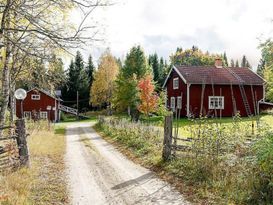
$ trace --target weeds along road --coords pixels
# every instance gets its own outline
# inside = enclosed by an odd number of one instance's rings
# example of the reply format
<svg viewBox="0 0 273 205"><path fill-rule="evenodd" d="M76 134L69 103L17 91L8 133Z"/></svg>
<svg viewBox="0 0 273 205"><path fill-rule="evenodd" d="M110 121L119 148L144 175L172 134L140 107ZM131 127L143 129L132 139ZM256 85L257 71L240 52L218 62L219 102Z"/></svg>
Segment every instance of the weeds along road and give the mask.
<svg viewBox="0 0 273 205"><path fill-rule="evenodd" d="M68 179L71 201L72 204L90 205L111 204L157 204L189 204L182 196L179 192L175 191L169 184L157 178L153 173L129 160L115 149L112 145L103 140L91 127L91 123L75 123L67 127L66 133L67 141L67 145L66 162Z"/></svg>

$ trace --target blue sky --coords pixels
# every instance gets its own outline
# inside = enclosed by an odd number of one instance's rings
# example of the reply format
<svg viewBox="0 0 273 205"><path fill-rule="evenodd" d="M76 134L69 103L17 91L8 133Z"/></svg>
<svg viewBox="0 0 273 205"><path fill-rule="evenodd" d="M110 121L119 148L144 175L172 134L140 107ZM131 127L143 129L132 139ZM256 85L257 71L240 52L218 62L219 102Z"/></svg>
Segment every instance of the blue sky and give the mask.
<svg viewBox="0 0 273 205"><path fill-rule="evenodd" d="M83 49L84 56L91 52L96 62L101 53L108 47L109 47L114 55L123 58L132 46L140 44L144 49L147 54L156 52L165 58L169 60L169 55L175 51L176 47L189 48L193 45L197 45L200 49L214 53L223 53L225 50L229 58L240 59L244 53L255 68L260 58L260 51L258 47L260 39L265 39L273 36L273 0L116 0L115 5L95 11L90 19L85 24L91 24L95 21L99 22L100 30L99 37L104 38L103 42L96 43ZM72 18L80 20L79 14L73 13ZM90 34L93 34L91 29Z"/></svg>

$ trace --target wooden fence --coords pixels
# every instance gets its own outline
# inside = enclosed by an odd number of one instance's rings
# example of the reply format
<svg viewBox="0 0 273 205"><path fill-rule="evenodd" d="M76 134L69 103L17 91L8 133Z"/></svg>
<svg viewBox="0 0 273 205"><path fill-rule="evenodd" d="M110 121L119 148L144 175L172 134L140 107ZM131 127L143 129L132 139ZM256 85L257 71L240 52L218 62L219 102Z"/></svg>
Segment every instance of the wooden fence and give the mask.
<svg viewBox="0 0 273 205"><path fill-rule="evenodd" d="M257 140L262 130L259 125L259 119L256 119L257 129L256 134L254 127L254 120L252 119L248 126L244 124L245 128L240 126L240 121L236 120L236 118L233 119L232 127L228 127L218 122L211 123L201 118L196 120L193 124L188 127L190 134L188 137L183 136L179 136L178 132L180 127L178 120L172 116L165 116L163 149L162 156L164 160L168 160L172 157L191 157L195 158L198 156L207 156L211 159L216 160L220 157L229 154L234 154L239 147L243 150L248 150ZM238 134L239 130L241 132L239 137Z"/></svg>
<svg viewBox="0 0 273 205"><path fill-rule="evenodd" d="M178 131L179 127L175 125L173 125L173 116L171 115L172 116L167 116L165 117L164 130L164 134L163 149L162 156L164 160L169 160L172 156L176 156L177 153L175 152L180 151L188 151L192 148L189 146L184 144L185 143L191 142L193 140L190 138L179 138L178 135ZM179 141L183 142L183 145L180 143L176 143Z"/></svg>
<svg viewBox="0 0 273 205"><path fill-rule="evenodd" d="M29 157L28 152L27 141L26 139L27 137L25 125L25 121L23 120L17 120L14 127L9 126L0 128L1 131L10 130L9 134L6 134L9 136L4 136L5 134L2 134L3 137L0 138L0 172L12 170L17 168L21 166L29 166Z"/></svg>

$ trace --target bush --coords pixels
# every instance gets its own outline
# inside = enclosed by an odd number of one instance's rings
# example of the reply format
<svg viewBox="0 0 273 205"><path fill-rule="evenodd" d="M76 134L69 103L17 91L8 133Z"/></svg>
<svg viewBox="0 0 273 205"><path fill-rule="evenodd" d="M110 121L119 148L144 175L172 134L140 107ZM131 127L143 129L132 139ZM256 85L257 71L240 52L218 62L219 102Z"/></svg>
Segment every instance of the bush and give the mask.
<svg viewBox="0 0 273 205"><path fill-rule="evenodd" d="M259 140L254 146L254 152L257 159L255 170L256 181L255 182L253 186L253 193L251 199L250 199L252 203L257 203L266 202L268 203L273 202L273 133L268 133L265 137Z"/></svg>
<svg viewBox="0 0 273 205"><path fill-rule="evenodd" d="M142 123L134 123L126 119L112 118L114 117L105 118L99 117L98 123L95 128L101 131L106 135L118 141L129 148L138 156L145 156L148 154L154 155L154 153L161 152L162 146L161 136L163 135L163 130L159 128L151 127L153 126L148 126Z"/></svg>
<svg viewBox="0 0 273 205"><path fill-rule="evenodd" d="M193 186L199 197L211 200L219 204L270 204L273 200L272 196L273 190L273 133L269 133L269 129L265 124L260 121L256 121L256 126L255 133L252 132L252 126L251 121L244 122L238 114L233 120L228 123L220 123L215 119L209 119L205 118L193 119L187 126L190 142L183 143L178 141L178 145L184 145L190 148L185 151L177 153L177 156L166 162L161 160L163 136L163 129L152 126L156 122L164 121L157 116L141 119L146 124L140 123L132 123L128 119L108 118L99 118L98 126L100 131L129 148L136 156L140 157L145 164L167 172L182 180L186 185Z"/></svg>
<svg viewBox="0 0 273 205"><path fill-rule="evenodd" d="M65 114L66 113L61 112L60 119L62 121L67 121L68 118L67 117Z"/></svg>

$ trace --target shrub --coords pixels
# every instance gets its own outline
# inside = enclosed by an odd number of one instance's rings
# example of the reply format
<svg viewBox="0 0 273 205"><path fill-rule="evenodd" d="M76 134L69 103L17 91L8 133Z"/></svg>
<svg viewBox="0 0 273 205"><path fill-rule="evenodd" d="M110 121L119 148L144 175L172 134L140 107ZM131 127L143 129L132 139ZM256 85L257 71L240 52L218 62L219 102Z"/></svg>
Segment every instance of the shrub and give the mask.
<svg viewBox="0 0 273 205"><path fill-rule="evenodd" d="M256 179L254 184L253 185L253 192L252 196L250 200L254 203L268 202L267 203L273 202L273 133L268 133L265 137L259 140L253 147L255 155L257 159L255 169L255 175Z"/></svg>
<svg viewBox="0 0 273 205"><path fill-rule="evenodd" d="M95 128L97 128L101 131L106 135L120 142L125 145L129 148L138 156L145 156L148 154L154 155L154 153L161 152L162 146L161 136L164 134L162 129L146 125L140 122L136 123L131 122L127 119L120 119L112 117L107 118L99 117L98 122Z"/></svg>

